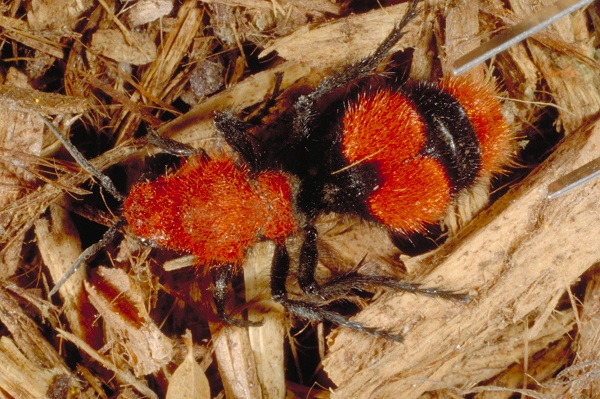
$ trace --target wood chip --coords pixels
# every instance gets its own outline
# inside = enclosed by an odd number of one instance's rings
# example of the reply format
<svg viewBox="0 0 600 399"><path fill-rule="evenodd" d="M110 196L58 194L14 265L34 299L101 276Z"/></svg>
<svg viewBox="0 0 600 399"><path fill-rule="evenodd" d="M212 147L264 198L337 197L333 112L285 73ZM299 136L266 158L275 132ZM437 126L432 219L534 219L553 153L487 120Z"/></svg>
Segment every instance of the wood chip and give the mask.
<svg viewBox="0 0 600 399"><path fill-rule="evenodd" d="M7 108L16 111L36 112L48 115L65 114L63 113L77 114L85 112L90 108L90 104L84 99L52 93L49 93L29 88L17 87L5 84L0 86L0 102ZM35 119L39 119L35 114L29 117Z"/></svg>
<svg viewBox="0 0 600 399"><path fill-rule="evenodd" d="M149 37L142 33L136 32L130 32L127 38L123 35L121 30L117 29L102 29L95 32L92 38L91 46L92 50L106 57L114 60L118 62L123 62L135 65L144 65L149 63L156 59L157 51L155 44Z"/></svg>
<svg viewBox="0 0 600 399"><path fill-rule="evenodd" d="M260 398L262 393L258 377L255 359L252 352L247 329L243 328L228 326L224 326L219 323L211 323L211 331L213 338L213 345L216 358L226 397L231 398L249 399Z"/></svg>
<svg viewBox="0 0 600 399"><path fill-rule="evenodd" d="M258 377L264 398L282 399L286 396L285 373L285 358L283 349L285 333L284 320L284 308L269 299L269 286L270 272L275 246L273 242L262 242L253 248L244 265L244 276L246 296L248 302L266 298L269 302L264 310L260 303L248 309L248 321L263 322L262 326L248 329L250 344L256 363Z"/></svg>
<svg viewBox="0 0 600 399"><path fill-rule="evenodd" d="M405 343L396 345L367 338L342 329L333 339L324 367L329 376L339 388L333 397L387 397L394 392L402 391L405 398L416 398L431 389L461 360L473 358L479 343L494 342L508 324L517 322L531 314L536 315L537 334L541 334L550 314L539 311L561 293L592 265L600 261L600 251L594 241L600 234L600 214L593 211L596 199L600 194L600 182L592 183L555 201L546 200L546 186L562 174L600 155L600 122L581 130L559 148L557 152L517 187L503 197L462 231L457 238L424 261L439 264L434 273L425 280L423 284L473 292L473 303L466 305L406 295L387 295L356 318L364 324L392 328L405 332Z"/></svg>
<svg viewBox="0 0 600 399"><path fill-rule="evenodd" d="M130 24L135 27L149 23L167 15L173 10L173 0L140 0L133 5L127 12L126 17Z"/></svg>
<svg viewBox="0 0 600 399"><path fill-rule="evenodd" d="M30 9L27 15L27 20L29 24L34 30L57 29L67 26L72 26L78 22L80 16L93 5L93 0L68 0L54 1L32 0Z"/></svg>
<svg viewBox="0 0 600 399"><path fill-rule="evenodd" d="M35 232L42 258L51 275L53 282L57 282L71 267L82 251L79 235L67 212L60 206L53 203L50 207L50 214L49 219L41 218L34 222ZM72 331L82 338L93 340L94 329L93 320L80 310L87 304L82 296L83 290L83 282L87 276L85 267L80 267L75 273L61 288L59 292L64 301L63 310L66 318Z"/></svg>
<svg viewBox="0 0 600 399"><path fill-rule="evenodd" d="M121 355L126 362L133 370L136 376L140 377L156 372L170 361L173 355L173 346L169 338L162 333L150 317L145 306L145 299L136 284L132 283L126 273L120 269L100 267L97 273L98 277L91 284L87 283L85 285L90 301L103 317L107 341L113 343L113 353Z"/></svg>
<svg viewBox="0 0 600 399"><path fill-rule="evenodd" d="M370 54L383 40L397 21L404 13L406 9L406 4L401 4L383 9L373 11L367 14L355 15L313 28L307 26L298 30L292 34L274 41L259 54L261 58L275 51L281 57L289 61L294 61L308 65L312 65L327 69L360 60ZM421 18L417 18L407 26L406 33L394 50L397 51L417 41L420 29Z"/></svg>

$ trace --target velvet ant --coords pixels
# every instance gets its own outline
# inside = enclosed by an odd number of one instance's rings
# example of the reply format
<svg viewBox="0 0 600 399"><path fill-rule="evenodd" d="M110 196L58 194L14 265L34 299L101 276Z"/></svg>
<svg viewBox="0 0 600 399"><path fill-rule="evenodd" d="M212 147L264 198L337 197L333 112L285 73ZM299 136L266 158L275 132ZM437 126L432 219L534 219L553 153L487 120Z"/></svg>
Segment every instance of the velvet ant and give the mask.
<svg viewBox="0 0 600 399"><path fill-rule="evenodd" d="M230 316L225 310L225 300L231 290L229 278L241 265L248 249L260 240L272 240L277 244L270 280L272 297L292 314L311 321L327 321L375 336L401 341L402 335L355 322L327 308L326 304L346 296L351 291L378 286L464 301L468 296L432 288L428 289L380 276L348 274L321 285L314 280L318 257L315 218L323 213L355 214L379 224L394 235L406 236L424 231L440 221L458 195L501 171L508 161L512 135L500 112L501 107L490 85L480 85L461 79L451 79L436 83L410 83L397 88L381 85L361 91L326 116L318 114L316 107L335 91L372 75L388 56L392 48L403 36L406 25L418 15L417 0L412 0L403 18L370 56L327 77L309 94L300 96L294 104L291 132L280 152L271 150L248 133L249 125L228 112L217 113L214 120L216 128L241 158L237 161L225 155L210 158L204 152L150 133L148 141L170 153L189 157L181 168L154 181L135 184L123 203L123 218L137 236L157 246L195 255L199 266L212 268L215 280L214 301L218 316L227 323L243 326L255 324ZM305 297L290 299L286 286L291 264L285 240L296 236L302 239L297 279ZM115 235L115 226L106 233L103 244ZM84 252L75 266L85 262L92 254Z"/></svg>

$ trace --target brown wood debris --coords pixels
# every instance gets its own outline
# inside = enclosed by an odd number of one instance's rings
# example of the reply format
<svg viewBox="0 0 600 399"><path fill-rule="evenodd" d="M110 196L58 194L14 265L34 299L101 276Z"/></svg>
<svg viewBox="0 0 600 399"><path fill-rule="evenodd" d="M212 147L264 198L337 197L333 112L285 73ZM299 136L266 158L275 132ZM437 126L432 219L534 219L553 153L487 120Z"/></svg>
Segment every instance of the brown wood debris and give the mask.
<svg viewBox="0 0 600 399"><path fill-rule="evenodd" d="M202 268L187 267L195 260L145 246L124 227L116 239L83 267L50 299L47 294L85 248L97 241L120 216L120 204L103 191L74 161L45 127L38 113L50 118L96 168L109 174L124 193L131 184L174 168L180 161L163 160L144 137L148 128L213 154L230 150L211 122L216 111L227 110L246 116L256 115L274 90L275 77L282 73L282 92L258 134L267 134L269 123L289 111L298 95L306 93L333 70L370 54L403 14L406 4L317 0L268 1L264 0L97 0L11 0L0 3L0 365L0 398L354 398L558 398L600 398L600 244L600 178L554 200L546 199L548 184L600 155L600 67L598 60L600 9L596 3L563 19L468 73L497 80L506 117L517 133L514 166L493 186L493 203L434 250L412 257L399 252L381 228L349 216L327 215L319 218L320 279L357 269L364 274L387 274L421 284L470 294L470 304L386 291L348 301L362 309L354 319L403 334L404 343L394 343L333 326L314 326L292 319L268 298L273 242L261 243L248 252L243 274L233 280L238 294L230 303L244 318L265 323L260 327L242 328L225 326L214 318L210 275ZM429 1L421 2L421 14L409 25L390 62L412 79L437 79L450 73L455 59L553 0ZM289 240L293 267L297 262L298 241Z"/></svg>

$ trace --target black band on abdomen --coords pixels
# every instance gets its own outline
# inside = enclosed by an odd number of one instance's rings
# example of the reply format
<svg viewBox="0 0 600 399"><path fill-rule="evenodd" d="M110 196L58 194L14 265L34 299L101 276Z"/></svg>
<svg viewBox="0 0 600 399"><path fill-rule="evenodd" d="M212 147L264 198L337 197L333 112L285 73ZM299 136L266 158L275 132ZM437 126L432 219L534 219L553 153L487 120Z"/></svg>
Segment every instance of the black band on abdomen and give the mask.
<svg viewBox="0 0 600 399"><path fill-rule="evenodd" d="M427 140L421 154L439 161L444 167L451 185L452 192L455 193L470 186L477 176L481 167L481 151L478 139L471 123L465 111L458 101L450 94L442 90L435 84L427 82L423 82L407 87L404 94L409 98L421 116L426 127Z"/></svg>

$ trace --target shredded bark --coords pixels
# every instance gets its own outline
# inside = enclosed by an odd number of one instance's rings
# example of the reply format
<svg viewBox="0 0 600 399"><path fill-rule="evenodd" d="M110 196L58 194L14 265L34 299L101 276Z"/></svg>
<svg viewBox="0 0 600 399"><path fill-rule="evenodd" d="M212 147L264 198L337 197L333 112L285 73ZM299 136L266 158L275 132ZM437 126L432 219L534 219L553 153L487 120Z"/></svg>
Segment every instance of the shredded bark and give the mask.
<svg viewBox="0 0 600 399"><path fill-rule="evenodd" d="M282 73L281 94L254 134L267 134L280 115L288 115L295 99L333 71L370 54L404 13L405 3L383 7L315 0L272 1L254 0L171 1L9 0L0 5L0 325L0 397L101 398L133 397L324 398L510 398L518 394L535 398L595 397L600 390L600 267L599 179L556 199L546 199L548 184L600 155L600 66L598 62L598 5L577 11L469 73L495 79L502 95L505 116L517 133L514 165L492 186L492 203L438 247L419 256L403 255L380 227L354 218L328 214L319 219L319 280L353 271L394 276L416 283L470 294L469 303L378 290L373 297L349 297L348 304L362 309L355 320L404 335L401 344L330 326L312 326L286 317L283 310L267 298L274 243L264 242L251 249L233 282L239 297L230 299L235 316L264 322L263 327L226 327L214 318L210 273L192 266L195 260L144 246L125 227L112 243L70 278L54 299L47 295L85 248L95 243L119 217L120 205L82 170L47 130L38 112L49 118L98 170L105 171L124 194L131 184L174 168L181 162L161 159L145 139L147 128L212 154L231 151L211 123L215 111L227 110L248 118L258 115L273 91L276 77ZM552 0L427 1L388 62L411 79L436 79L450 75L453 61ZM291 263L297 262L298 242L289 240Z"/></svg>

